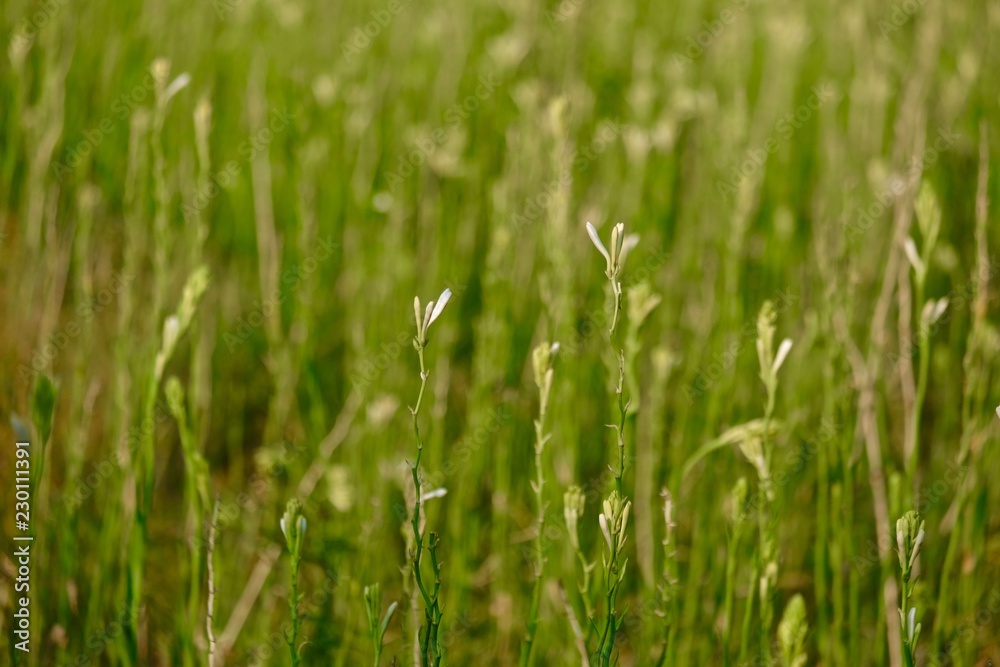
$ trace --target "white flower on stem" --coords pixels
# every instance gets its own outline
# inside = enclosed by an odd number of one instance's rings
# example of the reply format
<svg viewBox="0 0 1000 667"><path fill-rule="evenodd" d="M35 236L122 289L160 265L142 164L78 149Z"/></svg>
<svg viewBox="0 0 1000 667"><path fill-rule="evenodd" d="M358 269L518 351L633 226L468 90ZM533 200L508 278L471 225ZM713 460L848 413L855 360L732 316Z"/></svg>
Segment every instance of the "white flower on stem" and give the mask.
<svg viewBox="0 0 1000 667"><path fill-rule="evenodd" d="M442 313L450 299L452 294L450 289L446 288L441 294L436 302L432 301L428 302L421 316L421 306L419 297L414 297L414 309L415 321L417 329L417 342L421 347L427 343L426 333L430 326Z"/></svg>
<svg viewBox="0 0 1000 667"><path fill-rule="evenodd" d="M917 250L916 245L911 237L908 237L904 242L904 250L909 261L919 279L922 278L925 272L925 266Z"/></svg>
<svg viewBox="0 0 1000 667"><path fill-rule="evenodd" d="M166 88L161 99L161 103L165 104L178 92L184 88L190 83L191 79L190 75L186 73L183 73L175 78Z"/></svg>
<svg viewBox="0 0 1000 667"><path fill-rule="evenodd" d="M925 533L923 525L921 521L919 531L913 542L911 551L909 557L909 566L912 570L915 565L917 556L919 555L922 543L924 539Z"/></svg>
<svg viewBox="0 0 1000 667"><path fill-rule="evenodd" d="M425 321L424 326L425 330L431 324L440 316L451 297L451 290L447 287L442 293L437 301L427 305L432 306L433 307L429 320Z"/></svg>
<svg viewBox="0 0 1000 667"><path fill-rule="evenodd" d="M623 223L618 223L612 226L610 251L605 247L593 225L588 221L585 226L593 244L606 260L606 275L616 289L616 294L620 294L620 285L615 279L622 271L627 254L636 246L639 240L639 235L635 234L625 235Z"/></svg>
<svg viewBox="0 0 1000 667"><path fill-rule="evenodd" d="M604 513L599 514L599 524L607 545L609 552L613 552L614 551L611 533L609 532L608 521Z"/></svg>
<svg viewBox="0 0 1000 667"><path fill-rule="evenodd" d="M421 494L420 500L421 504L428 500L437 498L441 498L447 494L447 489L443 487L438 488L425 493Z"/></svg>
<svg viewBox="0 0 1000 667"><path fill-rule="evenodd" d="M946 297L937 300L931 299L926 302L921 315L922 322L925 327L929 327L936 323L944 313L948 305L948 299Z"/></svg>
<svg viewBox="0 0 1000 667"><path fill-rule="evenodd" d="M792 339L785 338L779 346L773 365L773 373L776 374L785 360L793 345Z"/></svg>
<svg viewBox="0 0 1000 667"><path fill-rule="evenodd" d="M606 259L607 267L606 273L610 276L611 275L612 263L611 256L605 247L593 225L588 221L586 224L587 231L593 243L598 250L604 257Z"/></svg>

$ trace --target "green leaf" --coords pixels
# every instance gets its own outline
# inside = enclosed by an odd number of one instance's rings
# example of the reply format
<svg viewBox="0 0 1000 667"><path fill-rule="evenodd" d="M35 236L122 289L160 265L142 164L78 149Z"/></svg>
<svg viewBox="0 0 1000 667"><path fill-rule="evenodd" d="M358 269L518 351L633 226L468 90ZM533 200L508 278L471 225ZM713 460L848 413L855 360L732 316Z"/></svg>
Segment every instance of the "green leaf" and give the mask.
<svg viewBox="0 0 1000 667"><path fill-rule="evenodd" d="M386 631L388 624L398 605L398 602L394 601L389 607L381 623L379 631L379 638L383 637Z"/></svg>
<svg viewBox="0 0 1000 667"><path fill-rule="evenodd" d="M32 420L43 445L48 442L52 430L58 393L58 386L46 375L42 374L38 376L34 384L31 401Z"/></svg>
<svg viewBox="0 0 1000 667"><path fill-rule="evenodd" d="M746 423L730 428L719 437L706 443L687 459L682 468L682 478L687 476L693 467L710 454L726 445L737 444L748 438L759 437L764 433L764 419L755 419ZM772 419L768 431L768 435L773 437L780 429L780 421Z"/></svg>

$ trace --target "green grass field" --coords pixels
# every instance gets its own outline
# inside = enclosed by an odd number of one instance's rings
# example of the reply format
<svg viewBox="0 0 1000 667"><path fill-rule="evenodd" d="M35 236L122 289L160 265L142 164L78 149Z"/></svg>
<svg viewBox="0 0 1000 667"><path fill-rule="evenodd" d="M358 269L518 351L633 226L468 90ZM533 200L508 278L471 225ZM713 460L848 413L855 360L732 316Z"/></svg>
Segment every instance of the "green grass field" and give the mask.
<svg viewBox="0 0 1000 667"><path fill-rule="evenodd" d="M1000 1L680 2L383 0L375 3L287 0L9 1L0 6L0 412L0 664L35 666L465 665L984 666L1000 660L1000 465L997 196L1000 191Z"/></svg>

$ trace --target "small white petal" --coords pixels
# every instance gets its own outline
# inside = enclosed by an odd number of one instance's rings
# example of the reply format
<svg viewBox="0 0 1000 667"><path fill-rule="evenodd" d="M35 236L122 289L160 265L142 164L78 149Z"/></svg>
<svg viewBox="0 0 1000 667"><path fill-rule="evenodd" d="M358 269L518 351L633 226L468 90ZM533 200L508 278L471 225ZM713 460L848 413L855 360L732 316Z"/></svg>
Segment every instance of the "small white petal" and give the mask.
<svg viewBox="0 0 1000 667"><path fill-rule="evenodd" d="M286 538L287 540L287 536L286 523L284 516L280 521L280 527L283 534Z"/></svg>
<svg viewBox="0 0 1000 667"><path fill-rule="evenodd" d="M560 346L559 342L555 342L551 345L550 350L550 356L554 356L558 351L560 347Z"/></svg>
<svg viewBox="0 0 1000 667"><path fill-rule="evenodd" d="M908 629L907 627L908 642L912 643L914 634L915 626L915 615L916 611L915 607L911 607L908 616Z"/></svg>
<svg viewBox="0 0 1000 667"><path fill-rule="evenodd" d="M613 551L612 540L608 527L607 519L603 513L599 515L599 523L608 547L609 551Z"/></svg>
<svg viewBox="0 0 1000 667"><path fill-rule="evenodd" d="M996 409L996 412L999 419L1000 417L1000 407L999 405Z"/></svg>
<svg viewBox="0 0 1000 667"><path fill-rule="evenodd" d="M640 239L639 234L632 233L625 237L622 249L618 259L619 265L624 265L626 257L630 251L636 247Z"/></svg>
<svg viewBox="0 0 1000 667"><path fill-rule="evenodd" d="M431 301L427 303L424 313L422 329L425 335L429 326L432 312L433 312L434 303L435 302Z"/></svg>
<svg viewBox="0 0 1000 667"><path fill-rule="evenodd" d="M934 307L934 300L928 300L921 311L921 323L926 326L927 326L933 323L933 319L932 319Z"/></svg>
<svg viewBox="0 0 1000 667"><path fill-rule="evenodd" d="M183 73L176 78L168 85L163 94L163 101L164 103L174 96L178 92L184 88L190 83L191 79L190 75L186 73Z"/></svg>
<svg viewBox="0 0 1000 667"><path fill-rule="evenodd" d="M912 238L908 237L907 238L904 243L904 250L910 263L916 272L917 273L922 275L924 272L924 264L920 258L915 244Z"/></svg>
<svg viewBox="0 0 1000 667"><path fill-rule="evenodd" d="M918 533L918 534L914 541L913 550L914 554L918 553L925 536L925 532L922 528Z"/></svg>
<svg viewBox="0 0 1000 667"><path fill-rule="evenodd" d="M777 373L792 348L793 343L791 339L785 338L780 345L775 358L773 366L773 372Z"/></svg>
<svg viewBox="0 0 1000 667"><path fill-rule="evenodd" d="M445 496L447 493L447 489L443 487L438 488L423 494L421 494L421 503L425 502L426 500L438 498Z"/></svg>
<svg viewBox="0 0 1000 667"><path fill-rule="evenodd" d="M587 231L594 245L605 258L610 266L611 258L606 248L600 239L596 230L590 222L586 222Z"/></svg>
<svg viewBox="0 0 1000 667"><path fill-rule="evenodd" d="M947 308L949 302L947 297L938 300L934 306L933 317L933 321L937 321L944 313Z"/></svg>
<svg viewBox="0 0 1000 667"><path fill-rule="evenodd" d="M451 296L451 290L446 288L442 293L435 304L429 320L428 325L432 323L441 315Z"/></svg>

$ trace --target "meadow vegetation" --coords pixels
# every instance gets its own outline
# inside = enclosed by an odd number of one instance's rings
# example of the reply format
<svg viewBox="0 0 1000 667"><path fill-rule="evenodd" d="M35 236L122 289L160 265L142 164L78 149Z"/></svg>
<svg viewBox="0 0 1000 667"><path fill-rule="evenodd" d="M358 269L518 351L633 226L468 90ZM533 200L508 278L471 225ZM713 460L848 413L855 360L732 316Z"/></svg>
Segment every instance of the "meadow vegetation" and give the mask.
<svg viewBox="0 0 1000 667"><path fill-rule="evenodd" d="M0 543L13 543L15 439L32 438L32 653L15 648L16 564L6 546L0 555L0 661L18 665L523 665L983 666L1000 659L1000 488L997 298L1000 119L1000 2L722 0L669 3L592 0L327 3L292 0L7 1L0 9L5 46L0 61L0 461Z"/></svg>

